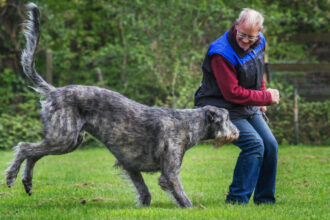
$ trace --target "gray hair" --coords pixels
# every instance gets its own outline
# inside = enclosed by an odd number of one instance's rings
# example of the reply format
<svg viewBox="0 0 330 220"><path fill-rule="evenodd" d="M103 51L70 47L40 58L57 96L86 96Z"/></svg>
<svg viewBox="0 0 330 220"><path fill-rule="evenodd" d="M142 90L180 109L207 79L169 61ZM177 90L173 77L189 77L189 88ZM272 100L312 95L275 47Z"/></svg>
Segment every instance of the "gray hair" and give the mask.
<svg viewBox="0 0 330 220"><path fill-rule="evenodd" d="M249 26L258 26L260 27L260 31L263 27L263 23L264 19L263 15L259 12L255 10L248 8L244 8L241 12L237 21L238 24L242 23L246 23Z"/></svg>

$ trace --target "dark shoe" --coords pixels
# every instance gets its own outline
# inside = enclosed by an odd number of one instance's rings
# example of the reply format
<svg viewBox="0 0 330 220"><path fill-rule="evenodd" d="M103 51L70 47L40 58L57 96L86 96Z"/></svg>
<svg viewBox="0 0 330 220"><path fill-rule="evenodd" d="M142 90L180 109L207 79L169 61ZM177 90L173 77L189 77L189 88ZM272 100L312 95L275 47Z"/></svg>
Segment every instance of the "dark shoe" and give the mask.
<svg viewBox="0 0 330 220"><path fill-rule="evenodd" d="M254 201L255 205L264 205L262 204L271 205L275 205L275 202L273 201Z"/></svg>
<svg viewBox="0 0 330 220"><path fill-rule="evenodd" d="M225 200L225 203L229 204L238 205L247 205L248 203L238 200L227 200L229 199Z"/></svg>

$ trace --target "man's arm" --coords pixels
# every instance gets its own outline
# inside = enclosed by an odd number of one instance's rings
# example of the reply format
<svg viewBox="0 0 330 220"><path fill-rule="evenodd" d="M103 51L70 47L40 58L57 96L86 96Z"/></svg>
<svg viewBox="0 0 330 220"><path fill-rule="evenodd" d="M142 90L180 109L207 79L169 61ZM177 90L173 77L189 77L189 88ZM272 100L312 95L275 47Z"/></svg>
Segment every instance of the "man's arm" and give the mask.
<svg viewBox="0 0 330 220"><path fill-rule="evenodd" d="M265 84L263 79L262 91L246 89L238 85L237 73L235 67L226 59L220 55L216 54L212 58L211 63L212 69L216 79L219 87L224 97L227 101L239 104L246 105L264 106L273 104L272 96L272 92L265 90Z"/></svg>

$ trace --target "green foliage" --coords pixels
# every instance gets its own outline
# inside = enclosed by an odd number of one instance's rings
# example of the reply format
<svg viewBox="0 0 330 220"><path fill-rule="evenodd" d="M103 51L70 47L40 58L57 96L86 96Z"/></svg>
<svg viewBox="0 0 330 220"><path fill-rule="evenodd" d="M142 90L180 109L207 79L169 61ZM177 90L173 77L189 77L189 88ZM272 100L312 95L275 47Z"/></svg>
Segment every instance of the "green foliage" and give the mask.
<svg viewBox="0 0 330 220"><path fill-rule="evenodd" d="M293 114L293 85L286 85L279 83L273 82L266 86L269 87L278 89L280 92L280 103L277 105L273 105L268 108L267 114L270 120L270 127L275 136L277 140L280 144L286 144L294 142L294 137Z"/></svg>
<svg viewBox="0 0 330 220"><path fill-rule="evenodd" d="M299 129L299 134L300 142L307 144L311 143L316 144L324 144L330 146L330 110L329 112L330 106L330 100L323 102L303 102L299 104L299 116L300 120Z"/></svg>
<svg viewBox="0 0 330 220"><path fill-rule="evenodd" d="M35 142L41 139L43 128L40 119L40 105L38 101L38 97L35 93L31 92L25 93L16 93L18 94L11 93L7 96L2 97L0 100L4 102L0 104L0 149L8 149L14 146L20 141L26 141Z"/></svg>
<svg viewBox="0 0 330 220"><path fill-rule="evenodd" d="M39 95L32 91L24 84L25 82L22 77L15 77L18 75L9 69L5 69L3 73L0 76L0 84L5 86L0 86L0 149L8 149L15 146L20 141L29 141L33 142L40 140L42 132L42 125L40 121L40 112Z"/></svg>
<svg viewBox="0 0 330 220"><path fill-rule="evenodd" d="M97 84L97 77L92 69L99 67L102 71L105 86L121 93L137 101L150 105L178 106L182 107L189 106L186 100L181 103L181 94L192 95L200 83L201 73L200 65L209 44L228 29L233 24L241 8L249 6L261 11L265 14L265 33L268 40L268 51L271 61L286 60L308 60L307 45L284 42L277 38L277 35L298 33L300 27L307 25L311 27L307 31L320 31L327 30L328 24L325 20L319 19L314 23L313 13L325 17L325 12L319 9L327 6L322 2L307 1L303 4L293 3L297 10L286 3L265 1L242 1L238 2L213 0L209 1L129 1L125 0L107 1L73 1L69 2L57 1L37 1L42 8L43 19L42 28L41 47L48 46L54 51L54 72L55 84L62 86L70 83L79 84ZM306 14L310 19L300 20ZM179 88L173 89L173 83ZM191 97L188 102L191 106ZM39 67L44 67L41 62Z"/></svg>
<svg viewBox="0 0 330 220"><path fill-rule="evenodd" d="M15 92L20 91L24 91L26 90L26 86L24 84L25 82L23 78L19 74L15 73L12 69L7 68L6 67L0 75L0 86L1 84L0 91L0 96L6 100L8 94L10 95ZM7 102L5 103L1 103L4 104L8 104Z"/></svg>
<svg viewBox="0 0 330 220"><path fill-rule="evenodd" d="M315 45L286 42L286 37L301 32L326 32L330 29L328 19L329 5L326 0L282 1L261 0L255 1L248 0L240 1L211 0L205 1L172 0L166 1L142 0L120 0L106 1L76 0L72 1L34 0L41 10L41 31L40 46L37 52L36 65L38 71L43 77L45 72L45 51L50 48L53 52L53 84L58 87L73 84L101 85L94 68L100 68L105 87L119 92L139 102L150 105L184 108L193 107L193 95L202 80L201 64L210 43L232 26L242 8L250 7L260 11L265 15L265 34L267 41L267 51L270 62L297 61L307 61L314 58L308 53ZM38 120L39 98L27 88L28 81L20 71L19 62L20 53L25 42L20 31L24 11L23 4L30 1L26 0L0 1L0 117L5 113L14 118L21 113L34 120ZM291 102L289 87L285 86L282 92L282 104L270 108L270 112L277 111L280 115L274 115L273 129L275 129L283 143L292 143L292 139L284 133L292 130L292 120L289 115ZM308 140L322 143L324 135L320 136L313 134ZM319 118L320 112L316 112L314 116ZM313 109L302 105L303 109Z"/></svg>
<svg viewBox="0 0 330 220"><path fill-rule="evenodd" d="M330 115L329 111L330 107L330 100L323 102L307 102L298 96L298 114L299 124L298 128L299 130L299 142L307 144L313 143L314 144L323 144L330 145L330 122L329 124ZM268 86L270 87L279 89L280 93L280 102L278 105L274 105L268 108L267 114L270 119L270 126L275 136L280 144L293 144L295 139L294 132L294 117L293 110L294 100L293 96L294 90L294 86L287 83L279 83L275 81Z"/></svg>
<svg viewBox="0 0 330 220"><path fill-rule="evenodd" d="M19 141L30 142L36 142L41 139L42 129L42 125L40 121L32 118L27 115L23 115L15 114L17 115L12 115L5 113L3 113L0 118L0 149L9 149L15 146Z"/></svg>

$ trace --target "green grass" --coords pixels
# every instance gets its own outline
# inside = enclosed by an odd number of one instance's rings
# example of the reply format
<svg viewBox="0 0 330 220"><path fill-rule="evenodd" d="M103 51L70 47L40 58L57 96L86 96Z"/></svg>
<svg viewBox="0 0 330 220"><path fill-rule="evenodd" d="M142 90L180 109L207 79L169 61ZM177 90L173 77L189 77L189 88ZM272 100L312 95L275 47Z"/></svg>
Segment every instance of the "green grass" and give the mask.
<svg viewBox="0 0 330 220"><path fill-rule="evenodd" d="M180 209L157 184L159 173L149 174L143 174L152 196L151 204L149 208L137 206L135 190L125 178L120 169L113 168L114 157L104 148L78 150L70 154L58 156L48 156L39 161L35 167L34 182L34 192L31 197L25 193L19 176L13 188L6 188L4 174L0 179L0 219L159 219L330 219L329 209L330 181L329 169L330 147L286 146L280 146L276 195L277 201L276 205L254 205L252 201L247 205L229 205L224 203L226 193L232 177L234 167L239 150L236 146L228 146L218 149L206 145L194 147L186 153L181 170L181 178L186 192L194 204L194 208L188 209ZM13 157L12 152L0 152L0 171L2 175Z"/></svg>

